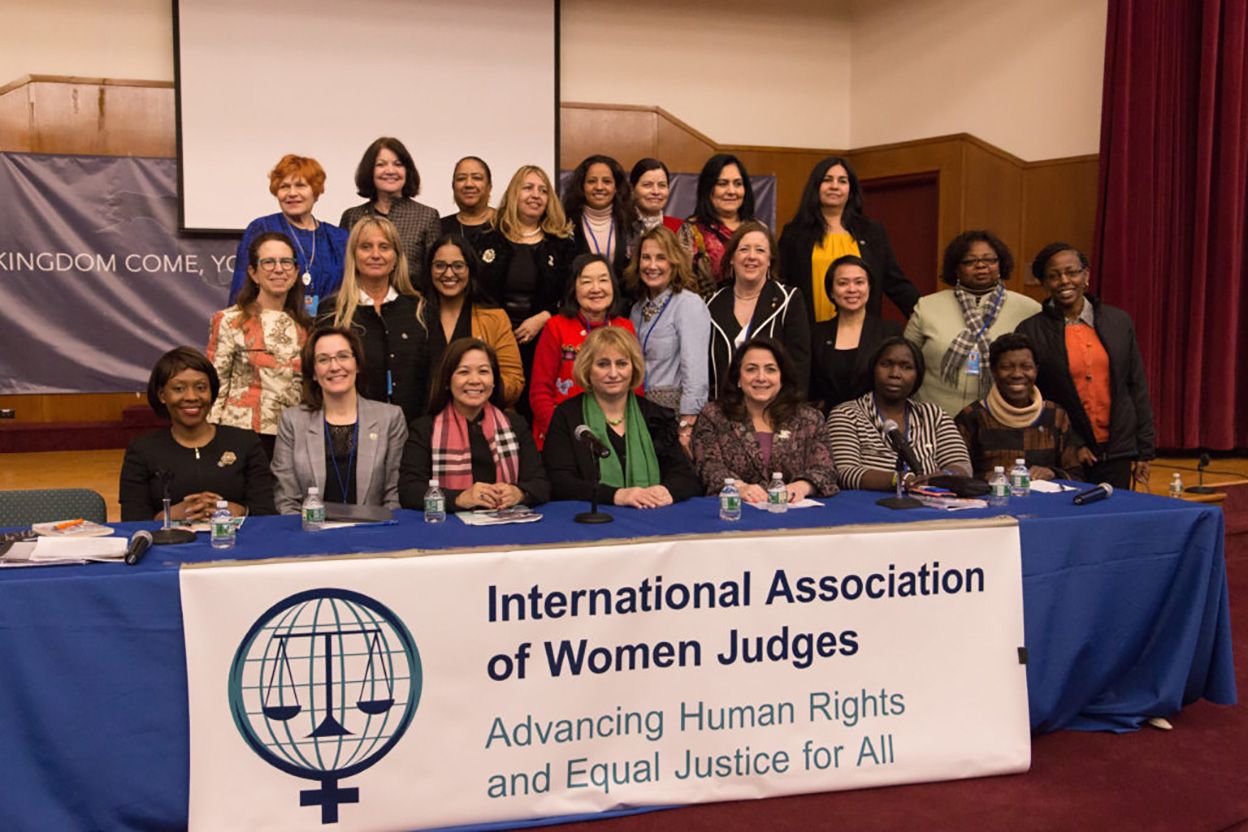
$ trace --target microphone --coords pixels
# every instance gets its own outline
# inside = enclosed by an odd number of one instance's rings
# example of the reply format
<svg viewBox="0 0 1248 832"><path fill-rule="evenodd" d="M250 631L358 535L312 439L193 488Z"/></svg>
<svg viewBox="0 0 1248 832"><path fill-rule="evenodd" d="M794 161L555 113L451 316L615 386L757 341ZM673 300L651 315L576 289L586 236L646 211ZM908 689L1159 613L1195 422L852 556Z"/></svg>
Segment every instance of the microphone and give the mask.
<svg viewBox="0 0 1248 832"><path fill-rule="evenodd" d="M1076 505L1084 505L1106 499L1111 496L1114 490L1112 485L1108 483L1100 483L1099 485L1076 494L1073 498L1072 502Z"/></svg>
<svg viewBox="0 0 1248 832"><path fill-rule="evenodd" d="M920 471L920 467L912 447L905 435L894 420L889 419L884 422L883 429L884 437L889 444L899 455L912 472L918 475Z"/></svg>
<svg viewBox="0 0 1248 832"><path fill-rule="evenodd" d="M593 455L599 458L606 458L610 456L611 451L592 431L587 425L581 423L574 431L574 436L575 440L588 447Z"/></svg>
<svg viewBox="0 0 1248 832"><path fill-rule="evenodd" d="M153 543L153 537L150 531L144 530L140 530L133 535L130 540L124 558L124 562L129 566L137 565L143 558Z"/></svg>

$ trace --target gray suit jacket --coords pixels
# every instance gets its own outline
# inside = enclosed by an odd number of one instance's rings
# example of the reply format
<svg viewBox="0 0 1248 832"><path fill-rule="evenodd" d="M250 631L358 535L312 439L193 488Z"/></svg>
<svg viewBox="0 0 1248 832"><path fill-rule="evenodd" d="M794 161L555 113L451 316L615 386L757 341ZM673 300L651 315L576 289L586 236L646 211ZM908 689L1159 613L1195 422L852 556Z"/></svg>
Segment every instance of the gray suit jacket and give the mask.
<svg viewBox="0 0 1248 832"><path fill-rule="evenodd" d="M399 468L408 431L402 410L397 406L362 398L358 398L359 442L356 463L356 488L358 503L379 506L399 508L398 486ZM280 421L271 469L276 481L275 502L279 514L298 514L309 486L317 486L323 496L326 482L326 449L323 411L309 411L301 405L285 409Z"/></svg>

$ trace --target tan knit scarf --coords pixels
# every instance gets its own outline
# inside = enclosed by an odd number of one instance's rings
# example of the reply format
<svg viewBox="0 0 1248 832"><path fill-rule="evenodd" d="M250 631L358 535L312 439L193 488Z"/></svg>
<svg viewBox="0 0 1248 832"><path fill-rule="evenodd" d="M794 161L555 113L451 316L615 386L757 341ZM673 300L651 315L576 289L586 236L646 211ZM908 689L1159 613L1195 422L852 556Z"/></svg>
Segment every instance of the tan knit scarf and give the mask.
<svg viewBox="0 0 1248 832"><path fill-rule="evenodd" d="M1033 395L1031 404L1021 408L1009 404L1000 393L998 388L994 383L985 400L985 404L991 415L999 422L1007 427L1014 428L1026 428L1035 423L1043 408L1044 401L1038 388L1033 387Z"/></svg>

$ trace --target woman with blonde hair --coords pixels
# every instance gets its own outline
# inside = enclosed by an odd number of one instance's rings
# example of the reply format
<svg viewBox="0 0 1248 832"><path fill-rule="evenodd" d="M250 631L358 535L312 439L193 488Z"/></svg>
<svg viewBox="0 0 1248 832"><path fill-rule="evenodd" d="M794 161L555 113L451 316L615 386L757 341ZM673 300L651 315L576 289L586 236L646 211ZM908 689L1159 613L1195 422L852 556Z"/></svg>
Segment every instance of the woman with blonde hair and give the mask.
<svg viewBox="0 0 1248 832"><path fill-rule="evenodd" d="M423 297L412 285L397 228L384 217L370 216L362 219L353 227L348 242L341 289L338 294L326 300L317 324L351 329L359 335L364 347L364 397L398 405L409 422L425 412L428 393L428 334L422 319Z"/></svg>

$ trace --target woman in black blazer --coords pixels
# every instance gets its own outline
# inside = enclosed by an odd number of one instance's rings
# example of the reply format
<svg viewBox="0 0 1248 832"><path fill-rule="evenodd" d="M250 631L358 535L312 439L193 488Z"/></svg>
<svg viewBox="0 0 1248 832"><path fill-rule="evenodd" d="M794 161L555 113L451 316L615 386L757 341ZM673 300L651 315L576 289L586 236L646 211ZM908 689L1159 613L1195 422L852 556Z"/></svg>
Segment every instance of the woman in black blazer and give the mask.
<svg viewBox="0 0 1248 832"><path fill-rule="evenodd" d="M873 282L869 265L863 258L847 254L834 261L825 275L825 292L838 313L832 319L815 325L812 334L812 352L811 401L825 413L840 403L856 398L871 387L870 358L884 340L902 335L902 327L895 322L886 320L868 312Z"/></svg>
<svg viewBox="0 0 1248 832"><path fill-rule="evenodd" d="M781 280L800 289L810 298L811 324L828 320L833 314L832 309L818 294L823 288L823 271L834 259L847 254L859 256L870 265L871 288L867 309L868 314L880 316L885 294L908 318L920 296L919 291L901 270L895 259L887 234L881 225L862 214L863 204L858 179L848 160L833 156L821 160L812 171L804 188L797 212L783 230L779 243ZM817 259L820 264L818 275L813 265Z"/></svg>
<svg viewBox="0 0 1248 832"><path fill-rule="evenodd" d="M716 400L728 375L729 366L740 347L751 339L760 336L772 338L782 343L793 365L794 371L792 382L802 391L807 388L810 376L810 333L807 309L802 290L774 281L775 241L769 229L761 222L750 220L740 225L726 245L721 267L724 283L707 302L712 322L709 362L710 374L710 398Z"/></svg>

